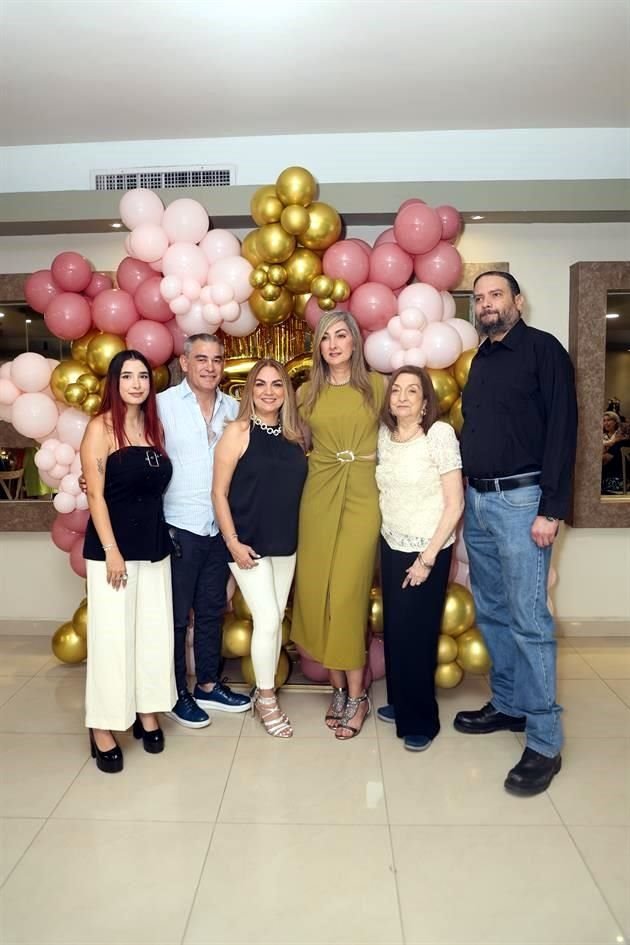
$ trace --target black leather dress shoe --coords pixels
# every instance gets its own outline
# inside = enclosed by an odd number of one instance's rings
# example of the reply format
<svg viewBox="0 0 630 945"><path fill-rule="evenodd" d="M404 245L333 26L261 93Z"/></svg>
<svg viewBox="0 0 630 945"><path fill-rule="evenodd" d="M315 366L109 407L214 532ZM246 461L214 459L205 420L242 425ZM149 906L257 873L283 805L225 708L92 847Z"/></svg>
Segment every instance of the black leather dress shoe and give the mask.
<svg viewBox="0 0 630 945"><path fill-rule="evenodd" d="M117 773L123 770L123 755L120 747L117 742L114 748L104 751L99 749L96 743L92 729L89 729L89 736L91 752L91 756L95 759L97 768L105 773Z"/></svg>
<svg viewBox="0 0 630 945"><path fill-rule="evenodd" d="M162 729L159 726L157 729L149 731L145 730L139 716L137 716L133 726L133 734L136 739L142 739L144 750L149 753L161 753L164 749L164 737Z"/></svg>
<svg viewBox="0 0 630 945"><path fill-rule="evenodd" d="M498 731L524 732L526 721L525 717L513 717L497 711L491 703L488 703L479 710L462 711L457 713L454 720L454 728L458 731L470 734L486 734Z"/></svg>
<svg viewBox="0 0 630 945"><path fill-rule="evenodd" d="M561 754L551 757L547 757L530 748L526 748L518 764L510 770L504 783L505 788L508 792L520 796L533 796L546 790L554 777L561 769Z"/></svg>

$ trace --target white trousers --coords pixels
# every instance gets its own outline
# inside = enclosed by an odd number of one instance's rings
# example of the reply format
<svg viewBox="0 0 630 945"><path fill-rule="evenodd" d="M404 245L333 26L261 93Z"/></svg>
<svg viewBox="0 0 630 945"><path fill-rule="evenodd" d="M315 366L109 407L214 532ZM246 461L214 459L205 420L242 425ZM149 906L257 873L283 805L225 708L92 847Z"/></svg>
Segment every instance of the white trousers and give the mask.
<svg viewBox="0 0 630 945"><path fill-rule="evenodd" d="M124 731L133 724L137 713L150 713L170 711L177 699L174 677L173 619L170 557L158 562L126 561L128 580L125 588L116 591L107 583L105 562L87 560L88 611L87 634L86 727Z"/></svg>
<svg viewBox="0 0 630 945"><path fill-rule="evenodd" d="M275 676L282 643L282 622L295 569L296 555L288 556L270 556L259 559L257 566L249 570L241 569L233 561L228 565L252 614L253 622L253 632L251 650L251 656L258 689L275 689Z"/></svg>

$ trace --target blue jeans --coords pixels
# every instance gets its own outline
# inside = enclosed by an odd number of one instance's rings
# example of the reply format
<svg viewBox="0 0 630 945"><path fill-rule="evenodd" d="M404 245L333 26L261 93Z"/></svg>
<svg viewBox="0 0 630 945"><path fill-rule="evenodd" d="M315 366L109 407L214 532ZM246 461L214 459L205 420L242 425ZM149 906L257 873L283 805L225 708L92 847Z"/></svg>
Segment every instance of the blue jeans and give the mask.
<svg viewBox="0 0 630 945"><path fill-rule="evenodd" d="M504 492L479 493L472 486L467 486L464 537L469 557L471 583L479 625L493 662L490 675L493 707L506 715L526 717L526 746L551 758L559 752L562 744L561 708L556 702L556 645L554 623L547 605L547 582L552 547L541 549L532 540L530 530L537 513L541 493L538 484Z"/></svg>

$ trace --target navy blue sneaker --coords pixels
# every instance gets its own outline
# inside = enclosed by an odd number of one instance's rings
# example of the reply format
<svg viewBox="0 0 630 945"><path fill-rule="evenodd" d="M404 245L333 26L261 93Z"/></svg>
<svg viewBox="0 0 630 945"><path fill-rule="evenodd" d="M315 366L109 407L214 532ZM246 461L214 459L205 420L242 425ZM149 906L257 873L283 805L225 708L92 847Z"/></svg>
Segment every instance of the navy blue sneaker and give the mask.
<svg viewBox="0 0 630 945"><path fill-rule="evenodd" d="M376 714L379 719L384 722L391 723L395 723L395 710L393 705L387 704L377 709Z"/></svg>
<svg viewBox="0 0 630 945"><path fill-rule="evenodd" d="M173 709L165 714L169 717L183 726L191 728L202 728L211 725L211 720L205 711L199 707L188 690L183 690L178 693L178 699Z"/></svg>
<svg viewBox="0 0 630 945"><path fill-rule="evenodd" d="M405 749L412 751L420 752L429 748L432 744L432 740L426 736L422 735L412 735L404 737L403 742Z"/></svg>
<svg viewBox="0 0 630 945"><path fill-rule="evenodd" d="M222 682L216 682L213 689L209 692L204 691L198 684L194 690L193 697L199 707L206 710L215 710L233 713L247 712L251 707L251 701L249 696L234 692Z"/></svg>

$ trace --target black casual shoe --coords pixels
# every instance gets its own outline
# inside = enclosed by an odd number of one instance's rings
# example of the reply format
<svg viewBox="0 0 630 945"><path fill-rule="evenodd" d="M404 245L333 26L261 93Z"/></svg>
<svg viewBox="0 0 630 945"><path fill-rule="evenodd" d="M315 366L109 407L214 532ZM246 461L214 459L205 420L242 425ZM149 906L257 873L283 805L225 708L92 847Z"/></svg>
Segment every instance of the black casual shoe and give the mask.
<svg viewBox="0 0 630 945"><path fill-rule="evenodd" d="M513 717L497 711L491 703L487 704L479 710L462 711L457 713L454 720L454 728L459 732L471 734L486 734L498 731L524 732L526 721L525 717Z"/></svg>
<svg viewBox="0 0 630 945"><path fill-rule="evenodd" d="M232 713L239 713L247 711L251 708L251 701L249 696L233 692L228 686L221 682L216 682L213 689L209 692L204 691L198 684L195 688L193 697L197 704L204 710L215 710Z"/></svg>
<svg viewBox="0 0 630 945"><path fill-rule="evenodd" d="M505 789L512 794L525 797L536 795L546 790L555 776L561 770L561 754L551 757L547 757L529 748L525 748L522 757L516 766L510 770L504 783Z"/></svg>
<svg viewBox="0 0 630 945"><path fill-rule="evenodd" d="M89 736L91 752L91 756L95 759L97 768L104 773L117 773L123 770L123 753L117 742L113 749L101 751L96 744L92 729L89 729Z"/></svg>
<svg viewBox="0 0 630 945"><path fill-rule="evenodd" d="M395 707L391 704L387 704L380 707L376 710L376 714L379 719L380 720L387 723L395 723Z"/></svg>
<svg viewBox="0 0 630 945"><path fill-rule="evenodd" d="M173 709L165 714L172 719L185 727L194 728L201 728L209 726L211 722L210 718L204 710L198 706L194 699L188 690L181 690L178 694L178 699Z"/></svg>
<svg viewBox="0 0 630 945"><path fill-rule="evenodd" d="M137 714L133 727L133 735L135 739L142 739L144 750L149 753L161 753L164 749L164 737L162 729L158 726L156 730L145 730L142 721Z"/></svg>

